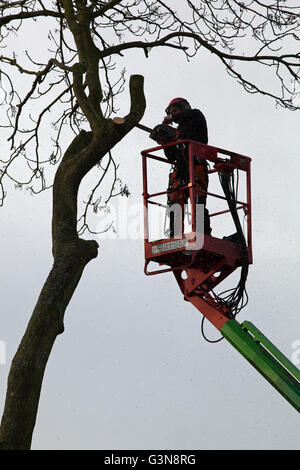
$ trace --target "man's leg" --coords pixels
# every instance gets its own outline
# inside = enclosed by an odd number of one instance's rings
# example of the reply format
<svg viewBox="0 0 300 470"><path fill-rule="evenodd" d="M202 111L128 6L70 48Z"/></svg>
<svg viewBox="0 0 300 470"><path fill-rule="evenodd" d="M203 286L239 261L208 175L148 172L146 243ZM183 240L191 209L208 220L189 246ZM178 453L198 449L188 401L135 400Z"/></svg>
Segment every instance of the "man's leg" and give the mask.
<svg viewBox="0 0 300 470"><path fill-rule="evenodd" d="M182 236L184 232L184 201L182 198L177 201L173 201L171 205L169 205L167 211L168 211L169 219L169 238L182 238Z"/></svg>
<svg viewBox="0 0 300 470"><path fill-rule="evenodd" d="M209 235L210 235L212 230L211 230L209 213L206 207L205 208L206 202L206 196L196 196L196 204L203 204L204 206L204 234Z"/></svg>

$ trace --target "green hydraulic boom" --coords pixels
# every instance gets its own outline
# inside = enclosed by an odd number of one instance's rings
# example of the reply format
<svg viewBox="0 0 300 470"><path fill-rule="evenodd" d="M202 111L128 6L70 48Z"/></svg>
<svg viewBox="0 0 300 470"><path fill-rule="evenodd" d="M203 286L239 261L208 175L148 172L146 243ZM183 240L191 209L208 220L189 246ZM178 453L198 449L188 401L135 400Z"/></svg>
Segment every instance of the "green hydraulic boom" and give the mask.
<svg viewBox="0 0 300 470"><path fill-rule="evenodd" d="M234 319L232 319L224 323L220 331L225 338L259 371L298 412L300 411L300 370L280 352L274 344L265 337L257 327L250 322L245 321L241 324Z"/></svg>
<svg viewBox="0 0 300 470"><path fill-rule="evenodd" d="M237 314L244 305L245 285L249 266L252 262L252 246L250 158L239 154L186 139L172 142L168 144L143 151L143 190L145 217L145 274L150 275L173 272L185 300L193 304L210 323L216 327L227 341L254 366L265 379L299 412L300 408L300 370L276 348L251 322L245 321L241 324L235 319ZM184 211L178 213L178 226L183 228L177 237L156 239L152 238L148 218L148 207L161 207L160 196L173 194L181 194L183 200L190 200L191 233L185 230ZM165 190L148 194L148 179L147 160L157 161L168 165L171 163L165 158L159 157L154 153L176 145L178 158L188 167L188 175L179 188ZM210 214L209 218L230 213L236 229L235 237L216 237L211 233L205 233L205 214L202 231L197 229L196 201L199 194L203 199L203 194L225 202L225 209ZM195 169L200 162L206 161L210 164L209 177L211 181L217 175L223 194L204 191L196 182ZM227 290L219 295L215 294L214 289L238 268L241 268L239 282L236 288ZM243 198L238 195L240 173L244 175ZM238 211L243 210L247 227L243 231ZM149 271L148 267L149 263L157 263L164 268Z"/></svg>

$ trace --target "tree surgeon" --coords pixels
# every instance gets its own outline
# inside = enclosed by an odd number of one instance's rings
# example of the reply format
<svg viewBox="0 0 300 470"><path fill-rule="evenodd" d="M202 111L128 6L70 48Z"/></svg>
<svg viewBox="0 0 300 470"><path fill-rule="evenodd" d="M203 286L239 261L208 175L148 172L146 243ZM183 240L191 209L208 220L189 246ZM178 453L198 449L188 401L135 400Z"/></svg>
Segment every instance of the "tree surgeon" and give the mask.
<svg viewBox="0 0 300 470"><path fill-rule="evenodd" d="M187 139L193 140L204 144L208 144L208 133L206 120L202 112L198 109L192 109L188 101L183 98L174 98L168 105L163 123L155 127L150 137L161 145L167 141L173 141ZM169 177L168 191L172 191L168 194L168 205L171 210L172 204L179 204L181 208L181 213L184 214L184 206L188 201L189 196L187 188L180 192L180 188L186 185L189 181L188 160L187 149L176 146L172 146L164 149L165 154L168 160L172 165ZM194 160L195 164L194 172L195 182L195 189L204 191L206 193L197 193L195 203L206 205L206 194L208 186L208 173L207 162L196 156ZM211 231L209 215L208 211L205 206L204 211L204 233L210 235ZM170 210L170 238L174 237L174 211ZM171 126L172 122L178 124L177 129Z"/></svg>

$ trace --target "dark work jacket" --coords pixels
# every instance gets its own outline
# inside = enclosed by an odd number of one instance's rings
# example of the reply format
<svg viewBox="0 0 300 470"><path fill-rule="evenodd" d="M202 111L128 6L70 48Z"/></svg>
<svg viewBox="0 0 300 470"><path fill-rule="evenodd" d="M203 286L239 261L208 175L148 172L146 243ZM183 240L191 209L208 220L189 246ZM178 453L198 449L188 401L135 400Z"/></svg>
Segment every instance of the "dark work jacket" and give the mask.
<svg viewBox="0 0 300 470"><path fill-rule="evenodd" d="M177 127L177 140L188 139L200 142L204 144L208 144L208 135L206 119L201 111L197 109L194 109L183 112ZM165 154L169 162L173 164L175 168L182 176L184 178L187 171L186 164L182 155L182 151L178 149L177 150L176 146L164 149Z"/></svg>

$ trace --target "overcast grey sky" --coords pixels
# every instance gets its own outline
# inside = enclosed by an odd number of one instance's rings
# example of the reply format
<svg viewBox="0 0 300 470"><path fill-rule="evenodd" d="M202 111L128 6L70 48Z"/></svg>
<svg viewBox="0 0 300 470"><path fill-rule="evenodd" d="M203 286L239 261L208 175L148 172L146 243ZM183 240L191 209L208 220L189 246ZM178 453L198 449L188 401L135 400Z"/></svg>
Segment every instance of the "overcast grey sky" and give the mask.
<svg viewBox="0 0 300 470"><path fill-rule="evenodd" d="M295 410L225 340L213 345L203 341L200 330L201 315L183 299L172 274L148 277L143 274L144 249L142 240L100 240L99 257L88 265L65 315L65 333L58 337L46 370L32 449L299 449L299 419ZM185 96L193 107L200 108L207 118L210 144L252 157L253 233L254 264L250 268L248 283L249 303L237 319L252 321L291 360L293 342L300 339L299 316L300 236L299 155L300 141L299 134L300 114L277 108L271 100L261 96L248 94L228 76L216 59L203 51L190 64L173 52L159 49L149 59L131 54L126 55L128 74L144 73L147 107L142 123L151 126L162 121L167 103L175 96ZM1 303L0 338L6 345L7 365L0 365L0 401L2 411L9 366L26 326L42 285L51 267L51 192L32 198L28 193L18 191L10 194L0 214ZM141 149L153 146L146 134L134 129L115 150L113 155L120 164L120 177L129 184L130 203L142 201ZM119 115L127 115L129 100L126 88ZM217 338L219 333L206 323L208 337ZM231 226L224 221L224 235Z"/></svg>

